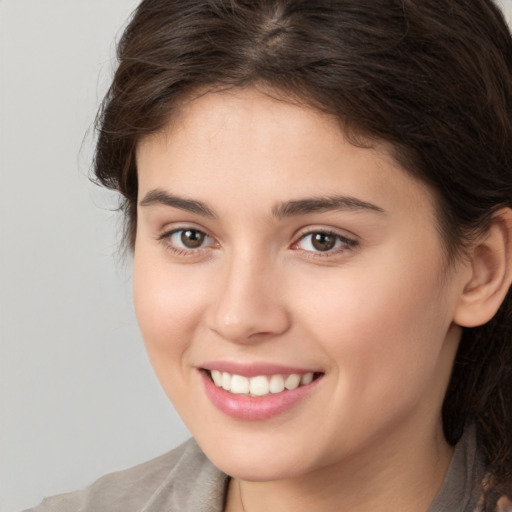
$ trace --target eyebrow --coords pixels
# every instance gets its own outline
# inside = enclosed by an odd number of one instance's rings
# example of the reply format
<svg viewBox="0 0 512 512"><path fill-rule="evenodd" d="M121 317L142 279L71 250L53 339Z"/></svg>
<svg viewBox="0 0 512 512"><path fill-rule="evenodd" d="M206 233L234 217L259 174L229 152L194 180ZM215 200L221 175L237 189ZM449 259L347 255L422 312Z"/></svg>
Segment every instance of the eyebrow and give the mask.
<svg viewBox="0 0 512 512"><path fill-rule="evenodd" d="M140 202L140 206L164 205L179 209L211 218L215 218L216 216L213 211L200 201L183 198L168 193L160 189L155 189L148 192Z"/></svg>
<svg viewBox="0 0 512 512"><path fill-rule="evenodd" d="M273 216L279 219L284 218L304 215L315 212L334 211L338 210L353 211L367 211L384 214L385 210L371 203L363 201L353 197L347 196L327 196L329 197L308 198L283 202L273 207L272 212ZM215 214L207 205L200 201L180 197L169 193L160 189L155 189L148 192L139 204L142 206L163 205L183 210L210 218L216 218Z"/></svg>
<svg viewBox="0 0 512 512"><path fill-rule="evenodd" d="M385 214L385 210L380 207L353 197L345 196L331 196L327 197L310 198L288 201L280 204L273 208L272 212L275 217L280 218L298 216L316 212L320 212L336 210L355 211L368 211L381 214Z"/></svg>

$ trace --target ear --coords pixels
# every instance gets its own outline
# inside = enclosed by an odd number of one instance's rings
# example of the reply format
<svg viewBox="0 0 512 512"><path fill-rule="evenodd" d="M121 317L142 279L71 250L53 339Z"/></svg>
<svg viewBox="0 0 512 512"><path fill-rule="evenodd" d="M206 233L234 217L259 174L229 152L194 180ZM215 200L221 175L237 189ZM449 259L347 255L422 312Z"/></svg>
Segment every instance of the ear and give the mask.
<svg viewBox="0 0 512 512"><path fill-rule="evenodd" d="M470 271L455 311L454 322L463 327L473 327L482 325L490 320L494 316L504 299L512 282L512 210L508 208L501 209L492 217L490 225L486 232L474 243L469 255L469 260Z"/></svg>

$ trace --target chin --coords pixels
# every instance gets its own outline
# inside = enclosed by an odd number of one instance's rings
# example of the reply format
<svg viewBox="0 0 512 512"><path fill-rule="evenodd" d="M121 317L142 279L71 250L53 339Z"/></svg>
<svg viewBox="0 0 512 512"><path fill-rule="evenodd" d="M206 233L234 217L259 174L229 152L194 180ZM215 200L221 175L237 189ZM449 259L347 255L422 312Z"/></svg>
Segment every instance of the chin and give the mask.
<svg viewBox="0 0 512 512"><path fill-rule="evenodd" d="M259 457L255 458L242 456L238 455L231 457L225 455L218 458L211 458L212 462L222 471L230 476L244 481L263 482L283 480L299 476L305 472L299 465L299 461L292 461L276 459L270 461L267 459L263 460Z"/></svg>
<svg viewBox="0 0 512 512"><path fill-rule="evenodd" d="M199 444L209 459L222 471L232 477L247 481L273 481L297 477L308 471L308 464L303 450L295 446L287 448L283 443L275 439L267 443L255 440L243 443L209 442L203 443L198 439Z"/></svg>

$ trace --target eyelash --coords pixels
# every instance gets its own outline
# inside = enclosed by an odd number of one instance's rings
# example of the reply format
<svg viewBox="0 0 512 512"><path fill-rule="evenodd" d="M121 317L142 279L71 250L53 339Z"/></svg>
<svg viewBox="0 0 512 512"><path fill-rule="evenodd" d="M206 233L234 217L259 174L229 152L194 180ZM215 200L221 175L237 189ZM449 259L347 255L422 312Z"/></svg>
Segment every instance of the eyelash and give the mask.
<svg viewBox="0 0 512 512"><path fill-rule="evenodd" d="M309 257L332 257L348 250L354 249L359 244L356 240L348 238L333 231L319 229L317 230L310 230L301 234L297 241L292 244L291 248L302 252ZM187 231L191 231L204 237L204 240L209 240L213 241L213 239L203 231L195 228L187 227L182 227L162 233L157 239L164 244L165 248L171 251L178 256L199 255L205 250L219 245L215 243L210 246L200 246L196 248L177 247L175 242L172 242L172 237L176 235L182 234ZM331 249L325 251L304 249L300 248L299 244L313 235L321 235L329 237L334 237L336 245Z"/></svg>

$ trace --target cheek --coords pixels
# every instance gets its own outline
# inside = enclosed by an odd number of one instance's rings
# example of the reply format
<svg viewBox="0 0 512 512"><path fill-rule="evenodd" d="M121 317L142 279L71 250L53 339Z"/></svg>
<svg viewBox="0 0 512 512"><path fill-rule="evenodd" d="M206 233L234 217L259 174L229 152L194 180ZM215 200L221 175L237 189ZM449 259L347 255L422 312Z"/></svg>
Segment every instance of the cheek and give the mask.
<svg viewBox="0 0 512 512"><path fill-rule="evenodd" d="M133 284L134 301L137 318L143 339L150 359L159 378L171 367L176 368L185 362L186 353L195 330L200 323L203 315L203 309L202 305L205 301L205 288L200 285L201 278L196 272L192 275L182 267L178 268L171 265L157 264L154 259L148 258L141 252L135 254Z"/></svg>
<svg viewBox="0 0 512 512"><path fill-rule="evenodd" d="M362 270L350 269L340 272L337 279L324 284L314 295L308 292L304 281L304 292L299 292L304 299L301 305L302 314L298 315L312 338L318 341L339 376L338 394L359 404L371 402L374 407L392 402L400 395L405 402L413 403L435 377L440 356L450 323L447 302L436 281L436 268L430 263L420 260L414 265L380 265L373 270L369 264ZM402 385L408 382L407 389Z"/></svg>

